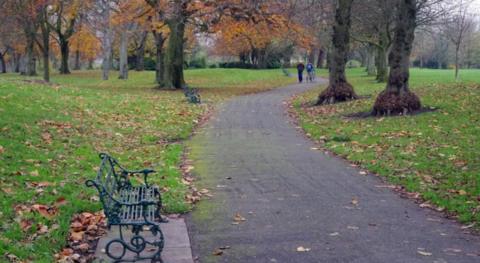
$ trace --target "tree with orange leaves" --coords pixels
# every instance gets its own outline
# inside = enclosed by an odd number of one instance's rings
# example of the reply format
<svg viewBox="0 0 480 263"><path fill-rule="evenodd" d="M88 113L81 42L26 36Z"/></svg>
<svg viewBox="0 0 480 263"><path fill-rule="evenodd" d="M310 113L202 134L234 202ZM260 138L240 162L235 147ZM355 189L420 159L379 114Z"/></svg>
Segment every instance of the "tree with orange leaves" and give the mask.
<svg viewBox="0 0 480 263"><path fill-rule="evenodd" d="M250 20L239 20L232 17L223 17L214 29L216 37L216 50L222 55L228 55L239 56L243 63L250 63L257 67L262 68L268 67L269 65L281 63L280 59L286 61L290 60L283 55L294 46L303 47L309 47L313 40L303 26L288 17L287 13L272 2L266 8L262 17Z"/></svg>
<svg viewBox="0 0 480 263"><path fill-rule="evenodd" d="M80 69L80 60L87 60L90 66L100 52L101 48L99 39L96 36L94 31L90 28L84 25L82 25L74 34L71 39L70 44L72 50L75 54L75 69Z"/></svg>

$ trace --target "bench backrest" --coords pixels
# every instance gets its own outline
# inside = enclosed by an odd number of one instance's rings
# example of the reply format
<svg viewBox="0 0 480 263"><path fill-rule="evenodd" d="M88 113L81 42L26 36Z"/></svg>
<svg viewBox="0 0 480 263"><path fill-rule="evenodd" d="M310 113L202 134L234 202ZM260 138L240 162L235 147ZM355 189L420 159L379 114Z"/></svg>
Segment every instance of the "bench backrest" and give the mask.
<svg viewBox="0 0 480 263"><path fill-rule="evenodd" d="M86 182L87 186L95 186L99 193L100 200L104 208L105 214L109 220L109 222L114 221L118 218L119 209L119 205L114 199L119 199L120 191L121 187L125 185L124 174L123 175L124 170L118 163L116 160L107 154L101 153L99 156L101 160L100 166L98 170L96 178L93 180L89 180Z"/></svg>

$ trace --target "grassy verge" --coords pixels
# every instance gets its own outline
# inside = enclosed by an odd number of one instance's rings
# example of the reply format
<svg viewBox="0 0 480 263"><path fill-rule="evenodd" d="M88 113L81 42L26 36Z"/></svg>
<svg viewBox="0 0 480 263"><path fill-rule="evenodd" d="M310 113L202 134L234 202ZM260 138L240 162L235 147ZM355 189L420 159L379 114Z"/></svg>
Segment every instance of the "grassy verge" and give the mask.
<svg viewBox="0 0 480 263"><path fill-rule="evenodd" d="M4 261L6 253L24 260L38 262L53 262L53 254L65 245L72 214L84 211L95 211L101 209L99 202L91 198L96 195L95 190L85 188L84 181L88 178L93 178L99 162L97 152L109 152L119 159L127 168L152 167L158 171L151 179L162 187L165 209L169 213L182 213L191 209L184 199L187 188L182 183L179 167L183 150L182 140L188 138L201 117L209 110L209 104L193 105L186 102L181 91L161 91L153 89L153 72L132 72L129 81L114 79L107 81L99 81L100 73L95 71L82 71L66 76L54 75L52 79L53 85L44 85L40 83L28 82L16 75L0 75L0 223L0 261ZM187 81L195 87L199 87L204 98L214 103L232 96L269 89L292 80L283 77L279 71L216 70L187 71Z"/></svg>
<svg viewBox="0 0 480 263"><path fill-rule="evenodd" d="M480 70L466 70L462 72L463 83L455 83L452 71L412 69L411 87L420 97L424 105L436 109L436 111L413 116L402 117L354 119L344 117L353 113L370 111L378 92L384 88L384 84L377 84L371 77L367 77L361 68L348 71L349 80L360 95L371 95L371 98L341 104L317 107L311 106L323 87L306 93L295 99L294 106L304 130L316 140L324 141L325 147L355 163L359 164L369 170L386 177L393 183L404 186L408 191L420 193L423 198L433 205L457 215L460 222L473 222L480 223L480 151L480 103Z"/></svg>

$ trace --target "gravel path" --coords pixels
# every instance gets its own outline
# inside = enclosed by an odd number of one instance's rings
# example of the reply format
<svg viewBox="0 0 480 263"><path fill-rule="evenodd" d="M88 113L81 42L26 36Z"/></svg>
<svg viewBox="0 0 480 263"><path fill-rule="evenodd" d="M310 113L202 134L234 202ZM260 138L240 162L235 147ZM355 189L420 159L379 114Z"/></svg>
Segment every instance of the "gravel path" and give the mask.
<svg viewBox="0 0 480 263"><path fill-rule="evenodd" d="M209 188L214 197L200 203L187 219L194 257L200 262L300 262L383 262L439 262L480 262L480 238L464 233L459 224L445 219L439 214L430 210L420 208L410 200L403 199L382 184L377 177L360 175L359 171L338 158L330 156L320 151L310 149L315 146L294 128L285 114L283 102L294 94L312 88L311 84L289 86L264 93L239 97L224 104L216 116L192 139L191 146L198 188ZM230 247L217 256L212 254L218 247ZM234 218L237 212L246 220L237 223ZM308 252L297 252L297 247L304 247Z"/></svg>

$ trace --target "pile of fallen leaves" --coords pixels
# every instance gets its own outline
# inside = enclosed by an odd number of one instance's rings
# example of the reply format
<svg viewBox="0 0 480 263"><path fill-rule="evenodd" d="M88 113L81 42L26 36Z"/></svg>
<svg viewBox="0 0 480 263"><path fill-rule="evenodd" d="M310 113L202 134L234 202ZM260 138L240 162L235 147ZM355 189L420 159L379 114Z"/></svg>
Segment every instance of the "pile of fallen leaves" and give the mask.
<svg viewBox="0 0 480 263"><path fill-rule="evenodd" d="M106 233L106 218L103 212L91 213L85 212L83 213L74 215L70 227L67 247L63 249L60 253L55 254L56 262L78 262L82 263L87 262L92 262L94 258L95 249L99 239Z"/></svg>
<svg viewBox="0 0 480 263"><path fill-rule="evenodd" d="M185 202L189 204L193 205L200 201L203 198L207 197L212 197L212 195L208 189L197 189L194 184L195 179L192 174L193 170L195 169L193 165L192 166L192 161L184 158L182 165L180 167L183 175L182 180L182 184L183 184L188 187L188 191L185 195Z"/></svg>

